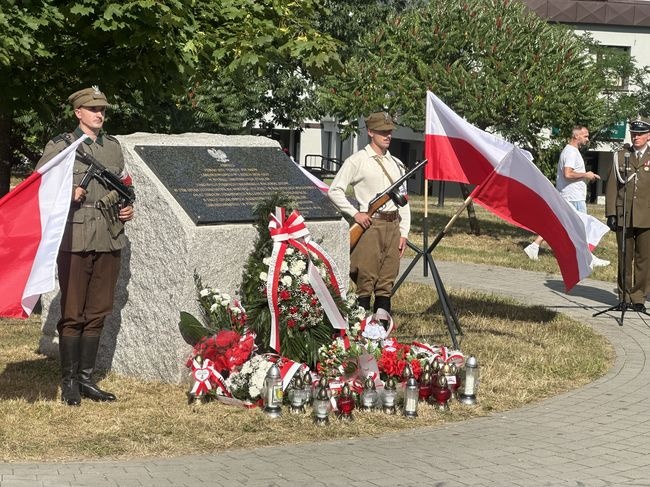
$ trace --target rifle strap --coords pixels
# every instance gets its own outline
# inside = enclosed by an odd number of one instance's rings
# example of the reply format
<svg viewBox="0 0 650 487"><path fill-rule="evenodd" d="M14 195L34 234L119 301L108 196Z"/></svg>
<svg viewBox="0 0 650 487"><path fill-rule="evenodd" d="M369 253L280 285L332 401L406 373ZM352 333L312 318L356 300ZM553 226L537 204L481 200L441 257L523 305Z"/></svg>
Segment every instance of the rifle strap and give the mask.
<svg viewBox="0 0 650 487"><path fill-rule="evenodd" d="M388 179L391 185L395 182L386 169L383 163L383 157L377 154L373 156L376 162L377 162ZM400 165L396 162L391 158L397 168L399 173L402 174L402 170L400 169Z"/></svg>

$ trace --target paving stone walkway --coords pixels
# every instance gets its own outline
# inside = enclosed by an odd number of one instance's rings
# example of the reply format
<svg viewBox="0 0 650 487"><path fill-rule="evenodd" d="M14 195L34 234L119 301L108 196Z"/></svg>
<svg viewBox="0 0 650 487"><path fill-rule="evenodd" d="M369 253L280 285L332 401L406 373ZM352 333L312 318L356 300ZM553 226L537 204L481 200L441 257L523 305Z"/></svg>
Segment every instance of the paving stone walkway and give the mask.
<svg viewBox="0 0 650 487"><path fill-rule="evenodd" d="M65 486L119 487L136 486L353 486L650 486L650 372L646 359L646 350L650 349L650 317L627 313L623 327L616 323L617 313L592 318L593 313L616 303L612 284L587 279L567 295L558 276L488 266L439 262L438 268L447 289L471 289L510 296L524 303L542 305L587 323L606 336L614 346L617 356L614 366L603 378L582 388L522 409L465 422L398 433L371 439L353 439L168 459L29 464L0 463L0 487ZM422 278L422 266L417 264L408 280L432 283L431 277Z"/></svg>

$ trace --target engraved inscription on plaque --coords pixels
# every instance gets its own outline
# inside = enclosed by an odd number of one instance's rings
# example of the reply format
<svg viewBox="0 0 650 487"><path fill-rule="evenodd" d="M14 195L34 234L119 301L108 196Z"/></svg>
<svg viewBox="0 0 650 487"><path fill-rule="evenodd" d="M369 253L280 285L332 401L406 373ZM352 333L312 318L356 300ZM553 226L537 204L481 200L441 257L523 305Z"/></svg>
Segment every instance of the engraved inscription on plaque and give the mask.
<svg viewBox="0 0 650 487"><path fill-rule="evenodd" d="M280 148L272 147L136 146L135 150L141 158L151 169L197 225L254 221L253 208L276 192L285 193L295 201L297 208L306 219L337 219L340 215L325 194L321 193Z"/></svg>

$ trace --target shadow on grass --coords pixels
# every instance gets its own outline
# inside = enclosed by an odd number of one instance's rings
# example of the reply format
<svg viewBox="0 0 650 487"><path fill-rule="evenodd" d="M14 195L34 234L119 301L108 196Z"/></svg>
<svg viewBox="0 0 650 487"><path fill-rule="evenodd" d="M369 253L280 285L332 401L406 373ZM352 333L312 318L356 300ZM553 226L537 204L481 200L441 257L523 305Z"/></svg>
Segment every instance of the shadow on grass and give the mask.
<svg viewBox="0 0 650 487"><path fill-rule="evenodd" d="M58 365L57 361L45 357L37 359L8 363L0 377L0 400L11 400L22 399L31 403L41 400L52 400L56 399L58 392L57 388L59 379Z"/></svg>
<svg viewBox="0 0 650 487"><path fill-rule="evenodd" d="M516 339L521 339L521 334L490 326L472 327L472 317L488 318L493 320L516 321L528 322L534 325L544 326L553 321L558 315L557 311L550 310L542 306L531 306L508 302L487 296L472 297L454 295L450 297L450 303L456 314L461 330L464 334L501 336ZM451 334L446 323L439 300L438 300L423 312L396 311L397 320L408 324L398 329L395 335L397 339L407 341L421 339L433 342L448 342ZM431 328L424 330L409 330L408 322L416 320L433 322ZM462 342L463 335L458 334L459 342Z"/></svg>

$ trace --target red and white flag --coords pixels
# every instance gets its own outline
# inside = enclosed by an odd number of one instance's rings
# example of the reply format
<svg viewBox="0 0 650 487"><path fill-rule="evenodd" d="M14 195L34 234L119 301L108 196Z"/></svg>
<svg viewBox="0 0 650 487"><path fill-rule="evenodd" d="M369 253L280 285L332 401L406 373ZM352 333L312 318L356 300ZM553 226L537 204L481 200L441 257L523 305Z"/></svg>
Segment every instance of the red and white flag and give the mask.
<svg viewBox="0 0 650 487"><path fill-rule="evenodd" d="M76 141L31 175L0 200L0 317L27 318L31 313L41 294L53 290L55 286L55 270L56 260L71 202L73 165L76 147L87 137L82 137Z"/></svg>
<svg viewBox="0 0 650 487"><path fill-rule="evenodd" d="M581 214L572 207L533 163L529 153L500 138L485 132L470 124L455 113L433 94L427 91L425 151L425 156L429 161L425 169L425 177L429 179L455 181L477 185L472 195L475 201L505 220L516 225L542 236L553 250L559 265L567 291L592 272L590 266L592 257L590 251L608 230L607 226L591 216Z"/></svg>

